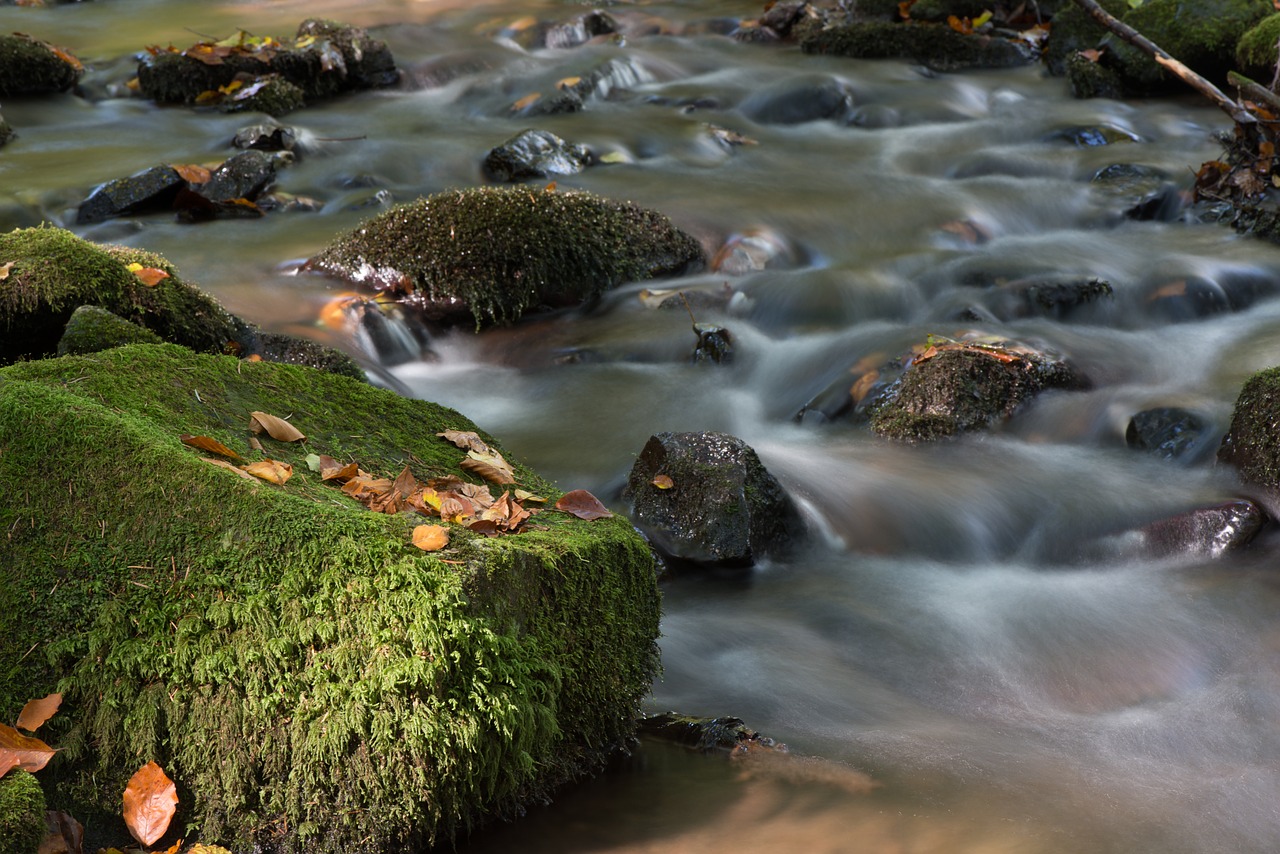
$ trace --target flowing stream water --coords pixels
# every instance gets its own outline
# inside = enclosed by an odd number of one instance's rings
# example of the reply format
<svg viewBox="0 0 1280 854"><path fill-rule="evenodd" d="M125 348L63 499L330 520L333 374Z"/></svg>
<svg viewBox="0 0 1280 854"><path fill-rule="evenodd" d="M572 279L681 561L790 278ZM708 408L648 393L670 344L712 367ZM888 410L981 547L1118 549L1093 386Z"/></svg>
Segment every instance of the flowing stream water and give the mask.
<svg viewBox="0 0 1280 854"><path fill-rule="evenodd" d="M713 250L732 234L768 228L794 245L797 262L740 276L701 272L678 286L737 294L726 307L695 310L731 330L737 355L731 365L692 364L689 315L646 308L638 285L619 288L591 310L544 317L512 331L451 333L433 342L434 356L386 368L410 393L459 408L565 489L586 488L613 502L635 455L654 431L723 430L745 439L803 504L815 535L800 553L758 566L749 578L679 577L664 584L663 669L646 709L737 717L792 748L793 762L731 761L649 742L609 774L579 786L519 823L475 834L464 850L694 852L1271 852L1280 848L1280 586L1266 545L1224 557L1147 557L1106 536L1243 494L1233 472L1210 461L1244 377L1280 361L1280 250L1215 226L1125 219L1126 199L1091 178L1113 163L1154 167L1185 191L1199 163L1217 156L1225 117L1195 98L1075 101L1038 67L937 76L905 62L815 58L793 47L743 45L722 35L733 21L761 11L750 1L619 3L609 8L627 35L564 50L524 50L508 37L525 15L564 21L592 8L571 2L235 2L102 0L53 8L0 8L0 26L66 45L88 64L87 94L5 101L2 113L20 135L0 151L0 217L5 228L52 220L91 238L158 250L235 312L264 326L346 344L315 321L340 286L289 272L294 262L377 211L378 190L397 200L480 183L483 154L526 126L547 129L613 160L557 182L659 209ZM302 18L318 14L372 27L423 86L356 94L288 115L309 146L279 180L282 190L323 201L320 211L186 225L158 215L75 228L75 207L95 184L160 163L217 163L249 116L161 106L119 94L140 48L248 32L289 36ZM968 329L1035 343L1065 355L1093 381L1091 390L1047 393L1004 427L933 446L892 445L858 424L792 417L861 360L901 353L931 334L955 336ZM1196 463L1165 460L1126 448L1124 431L1132 414L1158 405L1192 408L1210 424ZM973 286L978 278L1102 277L1115 293L1062 318L1020 310L1012 288ZM843 118L784 125L751 119L765 94L837 81L853 98ZM610 87L573 115L513 116L513 101L610 64ZM1107 127L1115 143L1074 145L1069 131ZM756 142L725 147L709 134L708 122Z"/></svg>

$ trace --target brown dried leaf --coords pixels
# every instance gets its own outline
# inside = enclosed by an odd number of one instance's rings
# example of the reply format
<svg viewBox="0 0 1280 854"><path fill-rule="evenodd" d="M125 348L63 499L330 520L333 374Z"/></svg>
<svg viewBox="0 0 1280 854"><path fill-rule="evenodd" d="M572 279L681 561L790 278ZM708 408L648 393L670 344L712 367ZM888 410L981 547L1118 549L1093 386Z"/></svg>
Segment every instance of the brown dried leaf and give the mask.
<svg viewBox="0 0 1280 854"><path fill-rule="evenodd" d="M254 482L255 478L239 468L224 460L211 458L201 458L201 460L228 470L235 472L238 476Z"/></svg>
<svg viewBox="0 0 1280 854"><path fill-rule="evenodd" d="M449 429L435 435L446 439L460 448L481 453L486 453L490 450L484 441L475 432L469 431L465 432Z"/></svg>
<svg viewBox="0 0 1280 854"><path fill-rule="evenodd" d="M10 771L19 766L20 762L19 757L14 753L0 748L0 778L4 777Z"/></svg>
<svg viewBox="0 0 1280 854"><path fill-rule="evenodd" d="M440 525L421 525L414 528L412 535L412 542L416 547L425 551L434 551L439 550L447 546L449 542L448 531Z"/></svg>
<svg viewBox="0 0 1280 854"><path fill-rule="evenodd" d="M17 262L10 261L0 266L0 280L7 279L13 266Z"/></svg>
<svg viewBox="0 0 1280 854"><path fill-rule="evenodd" d="M242 459L236 452L214 439L206 436L194 436L185 434L180 436L180 441L185 445L232 459L237 460Z"/></svg>
<svg viewBox="0 0 1280 854"><path fill-rule="evenodd" d="M36 772L43 768L56 751L39 739L23 735L12 727L0 723L0 757L17 758L16 766L30 772Z"/></svg>
<svg viewBox="0 0 1280 854"><path fill-rule="evenodd" d="M263 480L281 485L287 482L292 476L292 468L291 464L271 459L266 459L244 466L239 467L246 472Z"/></svg>
<svg viewBox="0 0 1280 854"><path fill-rule="evenodd" d="M407 498L418 489L418 484L408 465L406 465L402 471L397 477L393 483L393 489L402 499Z"/></svg>
<svg viewBox="0 0 1280 854"><path fill-rule="evenodd" d="M151 267L145 267L140 264L135 262L127 265L127 269L134 274L137 279L144 285L148 287L155 287L164 279L169 278L170 274L162 269Z"/></svg>
<svg viewBox="0 0 1280 854"><path fill-rule="evenodd" d="M659 489L664 490L671 489L674 485L673 479L667 475L663 474L658 474L651 481L652 485Z"/></svg>
<svg viewBox="0 0 1280 854"><path fill-rule="evenodd" d="M34 732L54 715L58 709L63 699L61 694L54 692L41 699L28 701L21 711L17 721L17 727L30 732Z"/></svg>
<svg viewBox="0 0 1280 854"><path fill-rule="evenodd" d="M467 458L460 463L460 468L478 475L485 479L497 484L506 484L515 483L513 469L497 451L488 450L485 454L472 449L468 453Z"/></svg>
<svg viewBox="0 0 1280 854"><path fill-rule="evenodd" d="M211 171L204 167L196 165L171 165L171 167L182 178L190 184L198 185L202 185L206 183L211 179L212 175Z"/></svg>
<svg viewBox="0 0 1280 854"><path fill-rule="evenodd" d="M602 518L608 518L614 515L593 495L588 491L579 489L564 494L556 503L555 508L585 520L592 520Z"/></svg>
<svg viewBox="0 0 1280 854"><path fill-rule="evenodd" d="M36 854L83 854L83 840L84 832L83 825L67 813L59 811L47 811L46 816L46 824L47 834L37 850Z"/></svg>
<svg viewBox="0 0 1280 854"><path fill-rule="evenodd" d="M288 442L304 441L306 437L293 425L285 420L263 412L255 411L251 413L250 430L255 433L267 432L270 437L279 441Z"/></svg>
<svg viewBox="0 0 1280 854"><path fill-rule="evenodd" d="M338 464L333 468L326 468L322 461L322 480L336 480L345 482L359 475L360 471L357 462L352 462L345 465Z"/></svg>
<svg viewBox="0 0 1280 854"><path fill-rule="evenodd" d="M530 501L538 503L545 503L547 499L544 497L538 496L526 490L520 489L516 489L514 492L514 496L521 501Z"/></svg>
<svg viewBox="0 0 1280 854"><path fill-rule="evenodd" d="M130 780L123 796L123 815L130 834L144 846L150 846L164 835L175 813L178 800L175 784L167 776L158 764L152 761L137 771Z"/></svg>

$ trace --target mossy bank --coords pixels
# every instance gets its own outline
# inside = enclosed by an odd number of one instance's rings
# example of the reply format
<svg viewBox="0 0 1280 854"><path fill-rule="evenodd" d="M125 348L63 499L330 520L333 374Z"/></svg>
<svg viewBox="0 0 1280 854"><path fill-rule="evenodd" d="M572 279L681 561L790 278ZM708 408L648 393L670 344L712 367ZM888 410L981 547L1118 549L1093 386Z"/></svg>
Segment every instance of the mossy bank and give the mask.
<svg viewBox="0 0 1280 854"><path fill-rule="evenodd" d="M596 768L630 737L638 706L655 672L659 601L649 549L622 518L586 522L549 510L525 533L488 539L455 526L449 547L429 554L412 547L409 533L420 517L372 513L306 469L307 453L325 453L392 478L407 464L420 480L457 473L463 453L434 434L447 428L476 429L454 410L395 396L350 379L302 367L197 354L173 345L139 344L92 354L16 364L0 370L1 564L22 568L0 592L0 719L13 720L25 700L59 688L68 698L45 737L64 749L41 775L52 808L116 813L125 778L140 764L156 759L179 785L183 833L235 849L289 852L375 852L413 850L546 795L553 786ZM243 479L178 441L182 434L210 436L250 459L248 417L255 409L287 417L309 437L301 445L262 440L270 457L293 464L295 475L282 486ZM558 490L517 464L516 481L555 502Z"/></svg>

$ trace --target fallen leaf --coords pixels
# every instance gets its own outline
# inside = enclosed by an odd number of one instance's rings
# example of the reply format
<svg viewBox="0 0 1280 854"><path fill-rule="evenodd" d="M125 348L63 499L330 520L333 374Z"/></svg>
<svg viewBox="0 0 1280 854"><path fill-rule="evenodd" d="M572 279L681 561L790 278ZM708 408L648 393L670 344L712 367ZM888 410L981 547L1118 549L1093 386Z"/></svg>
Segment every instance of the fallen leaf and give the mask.
<svg viewBox="0 0 1280 854"><path fill-rule="evenodd" d="M247 480L254 481L255 478L239 468L224 460L211 458L199 458L206 462L234 472L239 476Z"/></svg>
<svg viewBox="0 0 1280 854"><path fill-rule="evenodd" d="M35 854L83 854L83 825L67 813L59 811L46 811L46 836Z"/></svg>
<svg viewBox="0 0 1280 854"><path fill-rule="evenodd" d="M536 92L521 98L514 102L510 108L511 112L521 112L542 98L540 93Z"/></svg>
<svg viewBox="0 0 1280 854"><path fill-rule="evenodd" d="M71 66L76 70L83 70L84 67L78 58L61 48L54 46L50 46L51 52L61 60Z"/></svg>
<svg viewBox="0 0 1280 854"><path fill-rule="evenodd" d="M132 836L144 846L150 846L164 835L175 813L178 800L175 784L167 776L158 764L152 761L137 771L130 780L123 796L123 817Z"/></svg>
<svg viewBox="0 0 1280 854"><path fill-rule="evenodd" d="M512 471L498 455L488 456L482 455L478 457L470 456L459 464L462 469L477 475L495 484L511 484L515 483ZM495 456L501 464L493 462Z"/></svg>
<svg viewBox="0 0 1280 854"><path fill-rule="evenodd" d="M499 536L502 532L502 526L497 521L485 519L481 519L473 522L467 526L469 530L487 536L492 537Z"/></svg>
<svg viewBox="0 0 1280 854"><path fill-rule="evenodd" d="M657 488L663 490L671 489L674 485L672 478L664 474L659 474L654 477L650 483Z"/></svg>
<svg viewBox="0 0 1280 854"><path fill-rule="evenodd" d="M393 490L403 498L406 498L415 492L418 488L418 484L408 465L406 465L402 471L397 477L393 483Z"/></svg>
<svg viewBox="0 0 1280 854"><path fill-rule="evenodd" d="M588 491L579 489L564 494L555 504L555 508L585 520L592 520L602 518L608 518L614 515L593 495Z"/></svg>
<svg viewBox="0 0 1280 854"><path fill-rule="evenodd" d="M545 503L547 499L544 497L538 496L526 490L521 489L517 489L513 491L515 496L519 501L530 501L540 503Z"/></svg>
<svg viewBox="0 0 1280 854"><path fill-rule="evenodd" d="M172 165L171 167L181 177L190 184L201 185L207 183L213 175L209 169L196 165Z"/></svg>
<svg viewBox="0 0 1280 854"><path fill-rule="evenodd" d="M28 701L21 711L17 721L17 727L30 732L34 732L54 715L58 709L63 699L61 694L54 692L41 699Z"/></svg>
<svg viewBox="0 0 1280 854"><path fill-rule="evenodd" d="M242 459L236 452L211 437L201 436L181 435L180 440L183 444L188 446L236 460Z"/></svg>
<svg viewBox="0 0 1280 854"><path fill-rule="evenodd" d="M414 528L412 534L412 542L416 547L425 551L438 551L448 545L449 539L447 530L439 525L421 525Z"/></svg>
<svg viewBox="0 0 1280 854"><path fill-rule="evenodd" d="M43 768L56 751L39 739L23 735L12 727L0 723L0 757L17 758L16 766L31 773Z"/></svg>
<svg viewBox="0 0 1280 854"><path fill-rule="evenodd" d="M161 269L152 267L145 267L140 264L135 262L128 265L127 269L134 274L137 279L144 285L148 287L155 287L164 279L169 278L170 274Z"/></svg>
<svg viewBox="0 0 1280 854"><path fill-rule="evenodd" d="M7 279L11 270L15 263L16 262L10 261L0 266L0 280Z"/></svg>
<svg viewBox="0 0 1280 854"><path fill-rule="evenodd" d="M179 840L167 849L163 854L179 854L182 847L183 841Z"/></svg>
<svg viewBox="0 0 1280 854"><path fill-rule="evenodd" d="M253 433L260 433L265 430L271 438L285 442L305 441L306 436L286 420L258 411L251 412L250 429Z"/></svg>
<svg viewBox="0 0 1280 854"><path fill-rule="evenodd" d="M557 81L555 85L557 89L564 90L577 86L582 82L582 78L579 76L570 76Z"/></svg>
<svg viewBox="0 0 1280 854"><path fill-rule="evenodd" d="M489 448L475 432L469 431L465 432L449 429L435 435L446 439L460 448L475 451L482 453L488 452Z"/></svg>
<svg viewBox="0 0 1280 854"><path fill-rule="evenodd" d="M239 467L249 474L266 481L282 485L288 481L292 475L292 466L287 463L271 459L267 459L244 466Z"/></svg>
<svg viewBox="0 0 1280 854"><path fill-rule="evenodd" d="M17 767L20 763L19 757L16 754L0 749L0 778L4 777L8 772Z"/></svg>

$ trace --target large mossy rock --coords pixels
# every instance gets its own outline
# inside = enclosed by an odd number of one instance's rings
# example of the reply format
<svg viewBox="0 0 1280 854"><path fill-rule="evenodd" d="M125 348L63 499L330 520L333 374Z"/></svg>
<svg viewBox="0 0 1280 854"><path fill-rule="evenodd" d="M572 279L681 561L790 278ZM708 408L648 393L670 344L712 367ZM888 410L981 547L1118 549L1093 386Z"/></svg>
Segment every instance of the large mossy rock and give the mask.
<svg viewBox="0 0 1280 854"><path fill-rule="evenodd" d="M519 187L487 187L440 193L383 213L344 235L306 263L308 269L326 272L351 282L395 293L431 321L456 322L472 317L477 325L512 323L531 310L578 305L621 283L684 273L705 263L700 244L658 212L579 191L545 191Z"/></svg>
<svg viewBox="0 0 1280 854"><path fill-rule="evenodd" d="M656 666L659 599L650 549L623 518L584 521L548 510L524 533L489 539L454 525L445 550L425 553L409 543L415 517L371 512L307 469L308 451L355 461L372 474L394 477L407 463L419 480L458 474L463 452L435 433L476 428L457 412L312 369L199 354L168 344L128 346L89 356L24 362L0 370L0 565L20 569L0 591L0 719L13 720L26 699L59 687L67 697L48 738L64 749L46 771L54 805L83 817L96 805L117 816L125 780L140 764L156 759L185 793L183 818L198 825L200 838L239 850L360 853L412 850L546 796L553 786L597 768L628 739ZM293 464L294 475L282 486L241 478L180 443L181 434L210 436L249 458L247 419L256 410L287 416L308 438L301 446L262 439L271 457ZM559 491L517 464L516 482L554 501Z"/></svg>
<svg viewBox="0 0 1280 854"><path fill-rule="evenodd" d="M22 33L0 33L0 97L43 94L68 91L78 82L83 73L83 66L75 57L49 44Z"/></svg>
<svg viewBox="0 0 1280 854"><path fill-rule="evenodd" d="M880 21L859 21L808 28L799 36L803 52L867 59L899 58L918 62L938 71L954 71L978 68L1005 68L1030 64L1038 59L1037 52L1025 43L1000 37L960 33L945 24L919 23L899 23Z"/></svg>
<svg viewBox="0 0 1280 854"><path fill-rule="evenodd" d="M1280 422L1280 367L1274 367L1255 373L1247 379L1236 401L1230 426L1218 451L1218 461L1236 466L1242 481L1280 492L1280 435L1274 426Z"/></svg>
<svg viewBox="0 0 1280 854"><path fill-rule="evenodd" d="M1273 75L1278 57L1277 46L1280 41L1280 12L1265 18L1243 35L1237 43L1235 56L1238 69L1248 75L1266 79L1266 75Z"/></svg>
<svg viewBox="0 0 1280 854"><path fill-rule="evenodd" d="M45 799L39 784L31 774L22 770L15 770L0 779L0 854L35 854L45 834Z"/></svg>
<svg viewBox="0 0 1280 854"><path fill-rule="evenodd" d="M204 353L235 352L242 356L257 354L265 359L309 365L362 380L364 371L346 354L294 336L266 333L226 311L218 302L182 277L164 257L139 249L90 243L60 228L40 227L0 233L0 269L5 270L0 282L0 364L56 354L74 312L82 306L98 307L167 341ZM168 276L149 286L128 268L136 263L140 268L163 271ZM119 343L117 332L102 341L104 347ZM83 336L77 346L81 353L91 346Z"/></svg>

